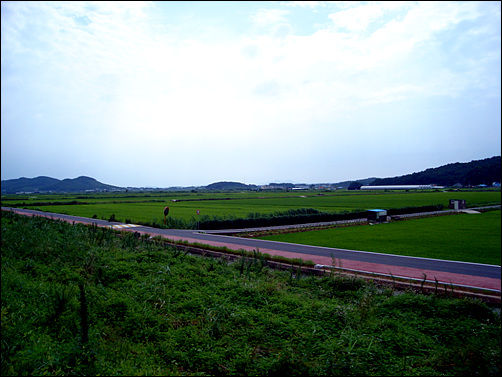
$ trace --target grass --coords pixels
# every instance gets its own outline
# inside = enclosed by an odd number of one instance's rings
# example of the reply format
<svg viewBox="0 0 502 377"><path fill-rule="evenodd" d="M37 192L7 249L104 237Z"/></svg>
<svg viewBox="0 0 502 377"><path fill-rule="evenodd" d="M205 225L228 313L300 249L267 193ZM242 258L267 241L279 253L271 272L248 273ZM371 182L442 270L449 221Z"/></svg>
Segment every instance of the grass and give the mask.
<svg viewBox="0 0 502 377"><path fill-rule="evenodd" d="M500 312L479 301L403 292L397 295L390 289L383 289L362 280L335 275L322 277L306 276L287 271L274 271L261 264L242 259L235 261L192 256L173 248L145 242L129 234L121 235L108 229L71 224L42 218L33 218L2 212L1 307L2 340L1 345L2 375L325 375L452 375L500 376Z"/></svg>
<svg viewBox="0 0 502 377"><path fill-rule="evenodd" d="M355 191L321 192L311 190L306 192L240 192L218 193L192 193L186 192L155 194L122 194L64 195L10 196L2 197L2 205L7 206L11 204L28 205L32 208L36 203L67 202L76 201L87 204L71 205L48 205L38 206L40 210L79 216L90 217L94 215L101 219L108 219L113 213L120 222L128 219L132 221L150 222L155 219L157 223L162 222L164 206L170 206L169 217L186 220L197 219L197 209L201 216L242 217L257 213L268 214L289 209L310 208L332 213L380 208L384 209L441 204L448 208L449 200L454 198L465 199L469 206L501 203L500 191L465 191L453 192L431 191L403 192L359 192Z"/></svg>
<svg viewBox="0 0 502 377"><path fill-rule="evenodd" d="M310 245L376 252L430 258L500 265L501 261L501 211L491 211L479 214L464 214L417 219L372 225L348 227L265 236L258 238L269 240Z"/></svg>
<svg viewBox="0 0 502 377"><path fill-rule="evenodd" d="M269 264L266 261L273 261L281 263L307 267L314 267L315 263L310 260L306 260L299 258L289 258L279 255L271 255L267 253L262 253L258 250L248 251L244 249L239 249L237 250L231 249L225 246L216 246L195 242L191 242L184 240L180 240L167 242L160 236L154 237L154 241L170 244L183 247L200 249L214 251L221 253L238 255L242 257L242 263L245 263L249 259L248 263L253 263L257 261L263 265Z"/></svg>

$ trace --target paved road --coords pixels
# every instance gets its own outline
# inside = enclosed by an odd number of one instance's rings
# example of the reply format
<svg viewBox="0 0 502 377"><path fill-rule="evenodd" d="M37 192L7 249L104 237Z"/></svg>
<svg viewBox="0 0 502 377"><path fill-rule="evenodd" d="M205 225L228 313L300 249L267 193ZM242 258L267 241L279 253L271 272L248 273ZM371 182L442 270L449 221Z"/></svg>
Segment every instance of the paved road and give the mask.
<svg viewBox="0 0 502 377"><path fill-rule="evenodd" d="M120 223L114 223L102 220L30 210L2 207L2 210L9 210L28 215L35 215L63 219L70 222L86 223L149 234L153 236L158 235L175 240L186 240L190 242L198 242L218 246L226 246L232 249L240 249L251 250L259 248L260 252L275 255L282 255L289 258L297 258L308 259L320 265L330 265L340 266L346 269L413 278L421 281L426 275L428 281L438 281L444 283L465 286L482 288L497 291L501 291L501 266L462 262L421 258L343 249L312 246L236 237L205 233L189 230L160 229L141 226L132 226Z"/></svg>

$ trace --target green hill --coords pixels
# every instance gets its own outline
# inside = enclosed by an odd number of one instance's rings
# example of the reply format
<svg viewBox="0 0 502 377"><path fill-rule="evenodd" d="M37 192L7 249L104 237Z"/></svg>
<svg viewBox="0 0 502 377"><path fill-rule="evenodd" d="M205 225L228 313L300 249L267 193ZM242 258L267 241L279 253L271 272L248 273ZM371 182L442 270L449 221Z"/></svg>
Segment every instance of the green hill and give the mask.
<svg viewBox="0 0 502 377"><path fill-rule="evenodd" d="M442 186L452 186L459 183L463 186L474 186L484 184L491 186L493 182L501 182L501 156L496 156L481 160L476 160L466 163L452 163L440 167L428 169L424 171L391 178L382 178L374 180L372 185L407 185L436 184Z"/></svg>
<svg viewBox="0 0 502 377"><path fill-rule="evenodd" d="M229 182L223 181L225 182L218 182L210 184L205 187L205 189L210 190L226 191L227 190L252 190L257 188L257 186L253 185L249 185L238 182Z"/></svg>
<svg viewBox="0 0 502 377"><path fill-rule="evenodd" d="M60 180L44 176L33 178L27 178L23 177L18 179L4 180L1 181L1 190L2 194L22 192L81 192L89 190L98 191L122 189L120 187L104 184L92 178L83 176L73 179L68 179Z"/></svg>
<svg viewBox="0 0 502 377"><path fill-rule="evenodd" d="M501 155L490 158L463 163L453 163L435 168L431 168L424 171L390 178L370 178L358 180L360 185L419 185L436 184L442 186L452 186L458 184L465 186L476 186L482 184L491 186L493 182L501 182ZM21 178L1 181L1 194L9 194L23 192L55 192L53 193L116 190L125 190L125 188L105 184L89 177L83 176L73 179L60 180L45 176L33 178ZM259 186L237 182L222 181L213 183L200 188L213 191L244 190L255 190ZM334 184L339 187L349 187L353 181L345 181ZM292 184L283 184L272 183L269 185L285 186L283 185L295 186Z"/></svg>

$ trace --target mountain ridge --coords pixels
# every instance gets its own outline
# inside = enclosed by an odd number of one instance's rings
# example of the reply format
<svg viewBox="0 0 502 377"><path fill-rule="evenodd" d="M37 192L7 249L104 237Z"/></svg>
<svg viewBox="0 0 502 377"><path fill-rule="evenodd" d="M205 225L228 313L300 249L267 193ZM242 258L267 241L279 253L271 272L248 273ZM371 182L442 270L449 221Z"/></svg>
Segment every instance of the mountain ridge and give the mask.
<svg viewBox="0 0 502 377"><path fill-rule="evenodd" d="M40 177L30 178L22 177L18 179L4 180L1 181L1 190L2 194L6 193L29 192L80 192L90 190L94 191L115 190L120 190L123 188L102 183L93 178L85 176L80 176L73 179L68 178L61 180L45 176L38 176Z"/></svg>
<svg viewBox="0 0 502 377"><path fill-rule="evenodd" d="M395 185L418 184L436 184L442 186L451 186L458 184L463 186L484 184L488 185L501 181L501 156L496 156L489 158L463 163L456 162L397 177L385 178L371 178L333 183L322 185L338 188L348 188L352 182L360 182L366 185ZM45 176L40 176L35 178L28 178L24 177L1 181L1 190L2 194L41 192L45 193L52 192L56 193L65 192L106 191L120 191L140 189L144 188L120 187L102 183L91 177L82 176L73 179L69 178L61 180ZM228 181L213 182L207 186L195 187L173 187L164 189L175 189L179 190L188 189L223 190L252 190L259 189L259 185ZM285 185L289 188L292 184L270 183L269 186L280 188ZM316 186L323 186L318 184L312 184Z"/></svg>

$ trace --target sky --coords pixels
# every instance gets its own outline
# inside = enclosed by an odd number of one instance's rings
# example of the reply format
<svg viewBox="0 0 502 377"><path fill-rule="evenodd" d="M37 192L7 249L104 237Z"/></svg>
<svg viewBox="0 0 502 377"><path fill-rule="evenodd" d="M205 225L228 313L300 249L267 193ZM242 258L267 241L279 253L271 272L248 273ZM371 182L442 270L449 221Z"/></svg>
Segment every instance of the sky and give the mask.
<svg viewBox="0 0 502 377"><path fill-rule="evenodd" d="M202 186L222 180L262 185L272 182L331 183L375 177L383 178L403 175L456 162L467 162L501 155L501 2L344 2L293 1L289 2L133 2L38 2L1 1L1 180L47 176L60 179L90 176L105 184L126 187Z"/></svg>

